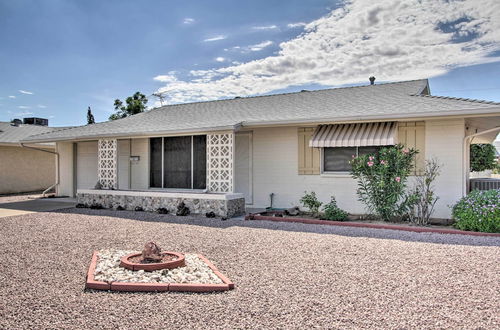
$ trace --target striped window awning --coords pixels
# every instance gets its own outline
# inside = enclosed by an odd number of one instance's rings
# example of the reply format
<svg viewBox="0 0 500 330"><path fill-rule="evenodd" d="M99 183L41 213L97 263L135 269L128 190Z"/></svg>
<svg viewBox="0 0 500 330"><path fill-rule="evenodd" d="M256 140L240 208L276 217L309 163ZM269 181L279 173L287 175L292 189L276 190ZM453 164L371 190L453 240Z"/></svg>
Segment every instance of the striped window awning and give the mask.
<svg viewBox="0 0 500 330"><path fill-rule="evenodd" d="M342 147L365 146L372 146L393 145L397 143L397 122L377 122L375 123L338 124L326 125L321 125L317 127L309 143L310 147Z"/></svg>

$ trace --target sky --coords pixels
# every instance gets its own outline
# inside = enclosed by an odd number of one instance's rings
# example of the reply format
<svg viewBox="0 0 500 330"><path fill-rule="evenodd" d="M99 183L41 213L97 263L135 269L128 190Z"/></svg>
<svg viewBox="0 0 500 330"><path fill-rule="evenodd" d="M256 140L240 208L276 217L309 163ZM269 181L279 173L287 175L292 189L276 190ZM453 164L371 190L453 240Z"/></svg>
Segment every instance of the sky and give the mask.
<svg viewBox="0 0 500 330"><path fill-rule="evenodd" d="M500 0L441 1L437 0L356 0L352 1L300 0L205 1L55 0L0 0L0 121L32 116L48 118L51 127L86 124L86 112L89 105L97 121L105 121L114 110L114 99L124 99L139 90L148 97L150 108L160 105L153 93L163 92L166 104L208 100L368 84L368 76L376 76L375 83L430 78L431 94L481 99L500 102Z"/></svg>

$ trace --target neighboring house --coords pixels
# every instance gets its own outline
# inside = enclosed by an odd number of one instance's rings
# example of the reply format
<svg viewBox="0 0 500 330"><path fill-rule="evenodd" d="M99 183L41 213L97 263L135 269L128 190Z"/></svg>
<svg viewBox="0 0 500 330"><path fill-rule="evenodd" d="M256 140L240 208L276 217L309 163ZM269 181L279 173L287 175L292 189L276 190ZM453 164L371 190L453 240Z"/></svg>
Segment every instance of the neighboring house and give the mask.
<svg viewBox="0 0 500 330"><path fill-rule="evenodd" d="M321 201L327 202L334 194L340 207L352 213L365 213L364 207L358 200L356 193L357 182L349 175L349 161L353 155L374 151L384 145L402 143L421 150L415 165L421 170L425 159L436 158L444 166L435 183L436 193L440 198L436 206L435 217L450 218L450 206L467 192L469 143L492 143L500 129L500 103L445 97L431 96L427 79L403 82L352 87L164 106L124 119L31 136L25 142L56 142L60 160L60 176L56 194L76 196L82 204L100 203L108 207L124 206L130 209L140 206L147 210L165 206L172 211L182 198L194 213L215 210L217 214L230 216L243 212L245 202L247 207L266 207L270 205L270 194L274 195L273 206L283 208L298 205L304 191L315 191ZM98 180L104 190L93 189Z"/></svg>
<svg viewBox="0 0 500 330"><path fill-rule="evenodd" d="M20 141L32 135L43 133L52 132L58 128L48 127L48 120L39 118L25 118L23 122L17 119L15 123L5 122L0 122L0 194L41 191L46 189L55 184L56 166L56 158L54 153L55 143L31 144L27 145L44 151L41 151L29 148L22 147Z"/></svg>

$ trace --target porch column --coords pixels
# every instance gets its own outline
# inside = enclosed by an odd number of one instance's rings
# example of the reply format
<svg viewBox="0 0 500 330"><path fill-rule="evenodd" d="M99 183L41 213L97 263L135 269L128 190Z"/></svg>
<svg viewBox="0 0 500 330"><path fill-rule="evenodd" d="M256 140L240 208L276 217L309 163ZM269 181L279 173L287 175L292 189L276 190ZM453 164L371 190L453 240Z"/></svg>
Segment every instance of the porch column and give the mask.
<svg viewBox="0 0 500 330"><path fill-rule="evenodd" d="M211 192L219 192L224 193L229 192L233 192L234 186L234 163L233 159L234 153L234 132L227 132L223 133L207 134L207 189Z"/></svg>
<svg viewBox="0 0 500 330"><path fill-rule="evenodd" d="M117 139L98 139L98 178L99 182L104 189L108 189L117 188Z"/></svg>

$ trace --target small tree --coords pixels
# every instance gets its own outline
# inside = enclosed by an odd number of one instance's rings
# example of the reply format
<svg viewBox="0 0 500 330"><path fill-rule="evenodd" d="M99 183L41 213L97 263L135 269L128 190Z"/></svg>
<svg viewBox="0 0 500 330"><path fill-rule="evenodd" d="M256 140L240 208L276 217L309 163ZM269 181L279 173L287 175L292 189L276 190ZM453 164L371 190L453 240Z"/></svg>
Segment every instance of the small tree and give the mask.
<svg viewBox="0 0 500 330"><path fill-rule="evenodd" d="M486 170L491 170L496 167L495 156L495 147L491 144L473 144L470 148L470 167L471 171L475 171L478 172Z"/></svg>
<svg viewBox="0 0 500 330"><path fill-rule="evenodd" d="M402 145L395 145L397 146L383 148L377 153L364 155L353 158L351 162L352 168L352 176L358 180L358 187L357 192L359 199L367 206L368 211L379 216L385 221L390 221L393 217L404 214L405 205L406 185L407 179L412 170L415 156L418 151L406 148Z"/></svg>
<svg viewBox="0 0 500 330"><path fill-rule="evenodd" d="M121 100L117 99L115 100L114 105L116 112L109 117L110 120L114 120L124 118L136 114L140 113L145 111L146 105L148 101L145 95L137 91L133 96L127 97L125 101L126 107Z"/></svg>
<svg viewBox="0 0 500 330"><path fill-rule="evenodd" d="M434 210L434 207L439 198L435 193L433 183L434 181L440 173L441 166L436 159L426 160L426 163L423 175L417 176L414 188L411 191L409 195L410 205L409 220L418 225L427 225Z"/></svg>
<svg viewBox="0 0 500 330"><path fill-rule="evenodd" d="M88 107L87 114L87 124L94 124L95 122L95 120L90 107Z"/></svg>

